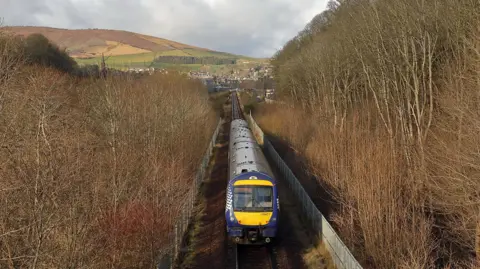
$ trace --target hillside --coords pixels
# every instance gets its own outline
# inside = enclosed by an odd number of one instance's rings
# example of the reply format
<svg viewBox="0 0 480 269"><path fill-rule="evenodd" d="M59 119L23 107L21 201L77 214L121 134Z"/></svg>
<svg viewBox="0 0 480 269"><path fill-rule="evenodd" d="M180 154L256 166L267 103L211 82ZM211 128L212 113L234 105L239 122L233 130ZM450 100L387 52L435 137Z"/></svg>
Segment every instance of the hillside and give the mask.
<svg viewBox="0 0 480 269"><path fill-rule="evenodd" d="M311 197L336 229L343 241L365 268L480 268L480 98L480 1L464 0L447 1L441 0L424 1L408 0L360 0L356 1L330 1L328 9L318 15L297 35L290 40L271 60L275 76L277 100L285 102L260 106L253 113L261 127L272 136L278 136L301 156L289 157L289 164L304 161L298 167L308 171L306 178L322 187L326 192L312 192Z"/></svg>
<svg viewBox="0 0 480 269"><path fill-rule="evenodd" d="M99 57L102 53L112 56L138 54L142 53L157 52L175 51L177 54L183 50L189 50L205 52L211 52L211 50L188 45L161 38L139 34L131 32L115 30L93 29L87 29L73 30L42 27L28 27L14 26L5 29L18 35L27 36L36 33L40 33L61 47L66 49L73 58L86 58Z"/></svg>
<svg viewBox="0 0 480 269"><path fill-rule="evenodd" d="M3 28L8 32L25 37L35 33L39 33L45 36L54 43L67 51L69 55L82 65L89 64L98 64L101 60L101 55L105 54L107 65L114 68L141 67L150 66L165 67L169 64L151 64L156 57L163 56L211 57L220 58L224 58L243 59L256 62L262 60L207 49L193 46L165 39L126 31L98 29L83 29L73 30L44 27L22 26L13 26ZM188 65L188 69L200 67L196 65Z"/></svg>

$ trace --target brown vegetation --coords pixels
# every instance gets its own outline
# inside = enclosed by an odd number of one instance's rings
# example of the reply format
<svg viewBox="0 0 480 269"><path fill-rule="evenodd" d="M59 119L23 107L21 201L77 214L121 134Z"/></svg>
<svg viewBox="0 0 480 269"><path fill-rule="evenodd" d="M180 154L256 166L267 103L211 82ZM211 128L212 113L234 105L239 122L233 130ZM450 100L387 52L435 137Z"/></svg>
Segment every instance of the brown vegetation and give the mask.
<svg viewBox="0 0 480 269"><path fill-rule="evenodd" d="M342 238L362 264L377 268L423 268L455 266L459 268L471 268L480 254L478 245L480 209L480 55L480 2L473 0L408 0L386 1L351 0L338 2L330 1L329 10L315 17L306 29L288 43L273 59L278 89L289 106L267 106L256 111L260 125L266 130L286 138L299 152L307 157L311 171L332 189L334 198L339 205L331 219Z"/></svg>
<svg viewBox="0 0 480 269"><path fill-rule="evenodd" d="M212 133L217 119L208 104L206 90L202 84L178 74L159 75L140 78L124 77L101 79L78 79L61 72L40 66L23 66L25 60L12 39L2 34L0 38L0 204L0 268L154 268L163 248L172 243L166 238L172 232L172 223L178 215L183 197L188 190Z"/></svg>
<svg viewBox="0 0 480 269"><path fill-rule="evenodd" d="M184 49L208 50L160 38L138 34L131 32L115 30L95 29L87 29L71 30L45 27L21 26L14 26L12 27L4 27L6 31L25 37L37 33L44 35L50 40L61 47L69 50L73 57L93 57L109 52L109 55L118 55L139 53L148 52L156 52L169 50ZM119 48L127 48L134 53L126 53Z"/></svg>
<svg viewBox="0 0 480 269"><path fill-rule="evenodd" d="M230 117L225 117L225 121L221 127L218 135L210 165L210 169L207 172L207 176L201 186L199 196L199 201L197 205L197 213L195 220L194 228L191 234L189 245L189 252L180 260L178 265L173 268L180 268L184 269L191 268L202 268L221 269L226 268L226 239L225 206L228 172L228 145L230 125ZM229 113L229 109L225 109L222 113Z"/></svg>

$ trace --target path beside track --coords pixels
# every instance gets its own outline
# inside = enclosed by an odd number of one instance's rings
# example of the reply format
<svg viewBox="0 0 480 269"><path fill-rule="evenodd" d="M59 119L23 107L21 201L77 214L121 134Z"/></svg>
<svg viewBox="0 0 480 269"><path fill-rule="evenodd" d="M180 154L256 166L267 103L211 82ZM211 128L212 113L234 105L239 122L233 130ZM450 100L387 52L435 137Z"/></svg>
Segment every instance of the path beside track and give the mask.
<svg viewBox="0 0 480 269"><path fill-rule="evenodd" d="M230 103L224 104L224 117L225 121L221 128L216 142L210 167L208 172L208 176L201 187L197 204L197 215L193 221L192 229L189 233L190 240L187 252L176 268L194 268L223 269L226 267L227 247L227 243L225 231L226 224L225 219L225 204L228 173L228 147L230 124L231 119L230 114Z"/></svg>

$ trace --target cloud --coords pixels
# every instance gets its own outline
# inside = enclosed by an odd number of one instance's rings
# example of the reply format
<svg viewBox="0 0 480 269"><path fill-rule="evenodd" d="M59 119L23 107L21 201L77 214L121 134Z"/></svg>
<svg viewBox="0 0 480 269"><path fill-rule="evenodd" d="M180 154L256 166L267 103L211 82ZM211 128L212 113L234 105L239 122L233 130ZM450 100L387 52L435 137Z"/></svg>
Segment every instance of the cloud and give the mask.
<svg viewBox="0 0 480 269"><path fill-rule="evenodd" d="M324 10L327 0L183 0L4 0L0 0L0 17L3 17L5 25L32 25L79 29L84 28L96 28L126 30L161 37L188 44L216 50L258 57L269 57L300 30L317 14Z"/></svg>

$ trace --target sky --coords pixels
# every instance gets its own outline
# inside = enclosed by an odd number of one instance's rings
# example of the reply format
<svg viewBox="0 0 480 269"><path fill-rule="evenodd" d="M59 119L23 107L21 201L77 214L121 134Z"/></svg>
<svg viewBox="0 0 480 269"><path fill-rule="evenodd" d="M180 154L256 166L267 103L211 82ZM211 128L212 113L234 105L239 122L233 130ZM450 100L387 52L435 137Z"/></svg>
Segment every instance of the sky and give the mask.
<svg viewBox="0 0 480 269"><path fill-rule="evenodd" d="M210 49L255 57L270 57L301 30L317 14L321 12L326 8L327 0L0 0L0 16L3 20L3 25L12 26L46 26L60 28L77 29L94 28L124 30L155 36Z"/></svg>

